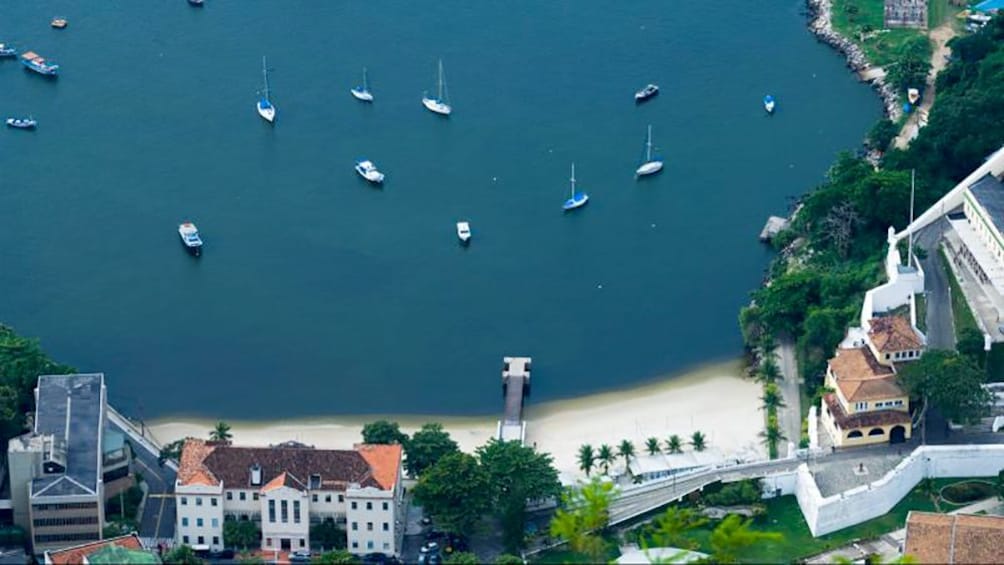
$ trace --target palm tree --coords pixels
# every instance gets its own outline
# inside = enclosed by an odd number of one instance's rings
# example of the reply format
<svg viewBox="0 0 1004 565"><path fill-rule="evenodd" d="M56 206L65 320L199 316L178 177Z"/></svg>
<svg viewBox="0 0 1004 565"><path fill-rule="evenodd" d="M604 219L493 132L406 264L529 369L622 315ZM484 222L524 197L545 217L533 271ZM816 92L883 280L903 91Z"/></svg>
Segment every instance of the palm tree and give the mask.
<svg viewBox="0 0 1004 565"><path fill-rule="evenodd" d="M750 529L752 519L745 519L735 514L729 514L713 529L710 539L710 545L712 550L711 563L737 563L740 556L745 554L749 547L768 541L779 541L784 538L780 533L759 531Z"/></svg>
<svg viewBox="0 0 1004 565"><path fill-rule="evenodd" d="M668 439L666 443L666 451L671 454L674 453L682 453L682 440L679 435L673 434Z"/></svg>
<svg viewBox="0 0 1004 565"><path fill-rule="evenodd" d="M781 377L780 370L776 362L772 351L762 358L758 371L758 376L761 381L768 383L772 383Z"/></svg>
<svg viewBox="0 0 1004 565"><path fill-rule="evenodd" d="M625 439L619 444L618 449L618 455L624 458L625 468L626 470L629 463L629 459L635 455L635 448L632 442Z"/></svg>
<svg viewBox="0 0 1004 565"><path fill-rule="evenodd" d="M763 403L763 408L769 412L776 410L777 408L784 407L785 405L780 389L775 383L771 382L763 386L763 395L761 399Z"/></svg>
<svg viewBox="0 0 1004 565"><path fill-rule="evenodd" d="M652 534L652 541L659 547L674 547L688 549L694 549L698 546L697 542L687 536L687 533L694 529L704 526L709 520L693 509L670 506L664 513L655 518L653 522L654 530Z"/></svg>
<svg viewBox="0 0 1004 565"><path fill-rule="evenodd" d="M768 333L765 333L760 336L758 345L762 353L766 355L771 353L776 347L776 341L773 335Z"/></svg>
<svg viewBox="0 0 1004 565"><path fill-rule="evenodd" d="M691 437L691 444L695 451L702 452L706 447L706 438L704 434L699 431L695 431Z"/></svg>
<svg viewBox="0 0 1004 565"><path fill-rule="evenodd" d="M649 437L646 442L646 449L649 455L655 455L661 452L661 447L660 443L658 439L654 437Z"/></svg>
<svg viewBox="0 0 1004 565"><path fill-rule="evenodd" d="M595 463L595 454L592 446L588 444L584 444L579 448L578 457L579 467L588 477Z"/></svg>
<svg viewBox="0 0 1004 565"><path fill-rule="evenodd" d="M226 423L220 420L215 426L213 430L210 431L210 440L218 442L229 442L232 438L231 427Z"/></svg>
<svg viewBox="0 0 1004 565"><path fill-rule="evenodd" d="M774 451L779 443L787 439L780 429L776 417L770 417L764 431L759 434L763 439L769 450Z"/></svg>
<svg viewBox="0 0 1004 565"><path fill-rule="evenodd" d="M609 470L609 466L614 462L615 456L612 448L606 444L602 444L598 450L597 457L603 468L603 473L607 474Z"/></svg>

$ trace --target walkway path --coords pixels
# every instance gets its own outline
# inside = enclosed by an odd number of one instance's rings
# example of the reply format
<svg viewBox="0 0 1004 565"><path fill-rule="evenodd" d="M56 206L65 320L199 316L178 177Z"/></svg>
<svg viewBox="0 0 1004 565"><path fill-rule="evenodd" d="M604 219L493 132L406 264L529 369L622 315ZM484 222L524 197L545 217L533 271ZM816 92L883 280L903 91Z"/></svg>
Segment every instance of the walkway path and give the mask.
<svg viewBox="0 0 1004 565"><path fill-rule="evenodd" d="M918 233L915 241L918 247L926 251L926 258L919 261L925 274L926 322L926 335L928 348L951 350L955 349L955 332L949 284L939 250L942 236L948 222L942 219Z"/></svg>
<svg viewBox="0 0 1004 565"><path fill-rule="evenodd" d="M794 344L790 338L786 337L779 340L779 344L775 352L777 363L781 372L782 378L779 384L786 406L778 409L778 422L787 440L782 442L778 450L778 456L783 457L789 456L789 443L797 447L801 434L800 384Z"/></svg>
<svg viewBox="0 0 1004 565"><path fill-rule="evenodd" d="M936 88L935 84L938 73L946 67L948 57L951 51L946 43L956 35L952 22L947 22L929 31L929 37L933 44L931 60L931 70L927 79L923 97L920 104L909 117L894 142L896 149L905 149L917 136L922 125L926 125L927 115L934 102Z"/></svg>

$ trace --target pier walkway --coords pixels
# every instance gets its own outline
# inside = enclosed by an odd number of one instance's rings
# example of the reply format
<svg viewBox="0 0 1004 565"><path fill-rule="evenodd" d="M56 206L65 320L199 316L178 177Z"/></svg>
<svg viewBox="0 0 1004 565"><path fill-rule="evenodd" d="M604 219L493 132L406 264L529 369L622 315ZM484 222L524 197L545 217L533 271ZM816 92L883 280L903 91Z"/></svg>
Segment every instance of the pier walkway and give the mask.
<svg viewBox="0 0 1004 565"><path fill-rule="evenodd" d="M526 423L523 417L523 410L524 400L529 393L530 379L531 357L504 357L504 364L502 372L502 385L504 401L503 419L499 421L497 429L497 438L501 441L519 441L522 445L525 441L526 431Z"/></svg>

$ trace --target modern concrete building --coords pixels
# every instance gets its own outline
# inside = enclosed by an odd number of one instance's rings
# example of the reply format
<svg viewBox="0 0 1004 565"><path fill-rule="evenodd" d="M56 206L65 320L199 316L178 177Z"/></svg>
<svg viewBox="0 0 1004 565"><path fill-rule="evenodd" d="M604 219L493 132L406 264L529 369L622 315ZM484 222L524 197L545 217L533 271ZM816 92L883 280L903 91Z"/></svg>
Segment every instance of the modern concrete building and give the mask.
<svg viewBox="0 0 1004 565"><path fill-rule="evenodd" d="M337 523L346 529L348 550L356 554L379 553L399 556L404 531L402 473L402 448L398 445L357 445L353 450L323 450L293 442L267 447L237 447L225 442L210 442L189 438L184 445L175 489L177 505L177 541L205 551L224 549L223 526L226 520L253 521L261 527L261 550L297 551L310 548L310 525L328 521Z"/></svg>

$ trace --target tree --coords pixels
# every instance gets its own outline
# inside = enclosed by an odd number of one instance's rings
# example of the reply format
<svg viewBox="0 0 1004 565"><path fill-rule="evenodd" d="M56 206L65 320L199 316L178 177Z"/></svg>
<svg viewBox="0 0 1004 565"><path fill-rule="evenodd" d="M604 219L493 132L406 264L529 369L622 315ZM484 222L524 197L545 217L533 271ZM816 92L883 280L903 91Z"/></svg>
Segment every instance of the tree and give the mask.
<svg viewBox="0 0 1004 565"><path fill-rule="evenodd" d="M250 552L243 552L238 554L236 558L237 563L244 565L266 565L266 561L262 556L249 553Z"/></svg>
<svg viewBox="0 0 1004 565"><path fill-rule="evenodd" d="M487 471L491 505L500 517L503 533L503 543L507 551L517 551L524 544L525 512L528 502L546 500L560 495L562 488L550 454L541 453L516 441L503 442L493 439L475 451L482 466Z"/></svg>
<svg viewBox="0 0 1004 565"><path fill-rule="evenodd" d="M476 554L469 552L456 552L448 555L444 562L449 565L479 565L481 562Z"/></svg>
<svg viewBox="0 0 1004 565"><path fill-rule="evenodd" d="M602 562L606 552L606 544L600 534L609 524L609 507L615 495L614 483L594 477L591 482L571 487L562 496L562 505L556 512L549 526L550 535L566 540L572 550L587 555L593 563Z"/></svg>
<svg viewBox="0 0 1004 565"><path fill-rule="evenodd" d="M346 531L332 520L327 520L320 523L311 525L309 533L312 546L318 546L324 549L333 549L331 550L345 549L347 544Z"/></svg>
<svg viewBox="0 0 1004 565"><path fill-rule="evenodd" d="M580 470L584 471L587 476L588 477L595 463L595 454L592 446L588 444L585 444L580 447L578 454L578 462Z"/></svg>
<svg viewBox="0 0 1004 565"><path fill-rule="evenodd" d="M652 526L652 539L656 547L675 547L687 549L695 549L699 545L685 535L690 531L702 527L708 523L708 519L693 509L670 506L666 511L654 519Z"/></svg>
<svg viewBox="0 0 1004 565"><path fill-rule="evenodd" d="M354 555L345 550L337 550L335 551L327 552L313 559L312 563L316 565L331 565L354 564L360 563L360 560Z"/></svg>
<svg viewBox="0 0 1004 565"><path fill-rule="evenodd" d="M606 444L602 444L598 450L597 457L603 469L603 473L606 474L609 472L609 466L615 461L615 456L612 448Z"/></svg>
<svg viewBox="0 0 1004 565"><path fill-rule="evenodd" d="M976 365L982 368L985 363L986 357L986 353L984 350L984 336L978 329L971 327L966 327L959 331L956 345L956 349L960 354L969 359Z"/></svg>
<svg viewBox="0 0 1004 565"><path fill-rule="evenodd" d="M785 406L781 392L778 386L774 383L768 383L763 388L763 396L760 398L763 403L763 408L768 411L774 411L779 408Z"/></svg>
<svg viewBox="0 0 1004 565"><path fill-rule="evenodd" d="M867 144L873 149L884 152L899 133L899 126L894 122L884 117L875 123L867 135Z"/></svg>
<svg viewBox="0 0 1004 565"><path fill-rule="evenodd" d="M668 439L666 443L666 451L671 454L676 453L682 453L682 440L679 435L673 434Z"/></svg>
<svg viewBox="0 0 1004 565"><path fill-rule="evenodd" d="M444 531L463 535L471 531L489 507L489 475L472 455L456 451L445 455L432 466L425 470L413 490L416 500L424 509L436 519L437 527Z"/></svg>
<svg viewBox="0 0 1004 565"><path fill-rule="evenodd" d="M220 420L210 432L210 440L218 442L229 442L232 438L231 427L226 423Z"/></svg>
<svg viewBox="0 0 1004 565"><path fill-rule="evenodd" d="M777 447L779 443L787 439L780 429L776 415L770 415L764 430L759 434L768 448L771 458L777 457Z"/></svg>
<svg viewBox="0 0 1004 565"><path fill-rule="evenodd" d="M24 415L34 411L34 390L39 375L58 374L65 374L77 372L71 367L56 363L47 358L36 340L19 336L9 327L0 324L0 385L6 388L0 395L0 435L0 442L4 442L12 437L19 435L24 431L25 421Z"/></svg>
<svg viewBox="0 0 1004 565"><path fill-rule="evenodd" d="M823 232L823 240L829 242L836 251L841 259L847 259L856 229L862 224L862 220L853 202L845 201L832 209L822 222Z"/></svg>
<svg viewBox="0 0 1004 565"><path fill-rule="evenodd" d="M173 548L162 556L164 563L171 565L201 565L205 562L198 557L190 546L186 545L181 545Z"/></svg>
<svg viewBox="0 0 1004 565"><path fill-rule="evenodd" d="M1004 500L1004 468L998 474L995 487L996 487L997 495L999 499Z"/></svg>
<svg viewBox="0 0 1004 565"><path fill-rule="evenodd" d="M738 563L739 559L749 547L759 543L771 541L779 541L784 538L781 534L773 532L763 532L750 529L752 519L743 519L740 515L728 514L711 533L710 544L712 550L711 561L715 563Z"/></svg>
<svg viewBox="0 0 1004 565"><path fill-rule="evenodd" d="M523 565L524 562L522 558L518 556L510 554L500 554L496 559L494 563L496 565Z"/></svg>
<svg viewBox="0 0 1004 565"><path fill-rule="evenodd" d="M416 431L408 442L406 448L407 457L405 462L408 472L413 475L420 475L423 470L435 464L439 459L447 454L458 451L458 447L456 443L443 428L441 424L435 423L425 423L420 430Z"/></svg>
<svg viewBox="0 0 1004 565"><path fill-rule="evenodd" d="M706 438L704 434L699 431L695 431L691 436L691 444L695 451L702 452L706 447Z"/></svg>
<svg viewBox="0 0 1004 565"><path fill-rule="evenodd" d="M929 403L938 406L945 417L957 423L972 423L977 421L988 412L993 397L983 386L984 374L972 361L955 352L939 350L929 350L919 359L905 366L897 375L898 381L909 394L911 398L917 399L922 405L915 415L915 422L924 422ZM925 430L922 426L922 434L926 438Z"/></svg>
<svg viewBox="0 0 1004 565"><path fill-rule="evenodd" d="M904 92L909 88L924 89L931 67L930 61L931 47L929 39L924 35L917 35L902 44L896 55L897 63L887 66L886 83L894 87L897 91Z"/></svg>
<svg viewBox="0 0 1004 565"><path fill-rule="evenodd" d="M655 455L661 453L661 445L659 439L655 437L651 437L646 440L646 450L649 455Z"/></svg>
<svg viewBox="0 0 1004 565"><path fill-rule="evenodd" d="M364 425L362 431L363 442L367 444L399 444L407 446L408 436L401 431L398 423L385 420L379 420Z"/></svg>
<svg viewBox="0 0 1004 565"><path fill-rule="evenodd" d="M757 375L762 382L768 383L772 383L781 377L780 370L774 358L773 350L765 351L758 367Z"/></svg>
<svg viewBox="0 0 1004 565"><path fill-rule="evenodd" d="M619 444L618 449L618 456L623 457L626 470L628 466L630 458L635 455L635 451L634 444L630 441L625 439Z"/></svg>
<svg viewBox="0 0 1004 565"><path fill-rule="evenodd" d="M253 547L257 547L260 542L261 532L258 526L253 522L249 521L225 520L223 530L223 540L226 547L236 548L246 550Z"/></svg>

